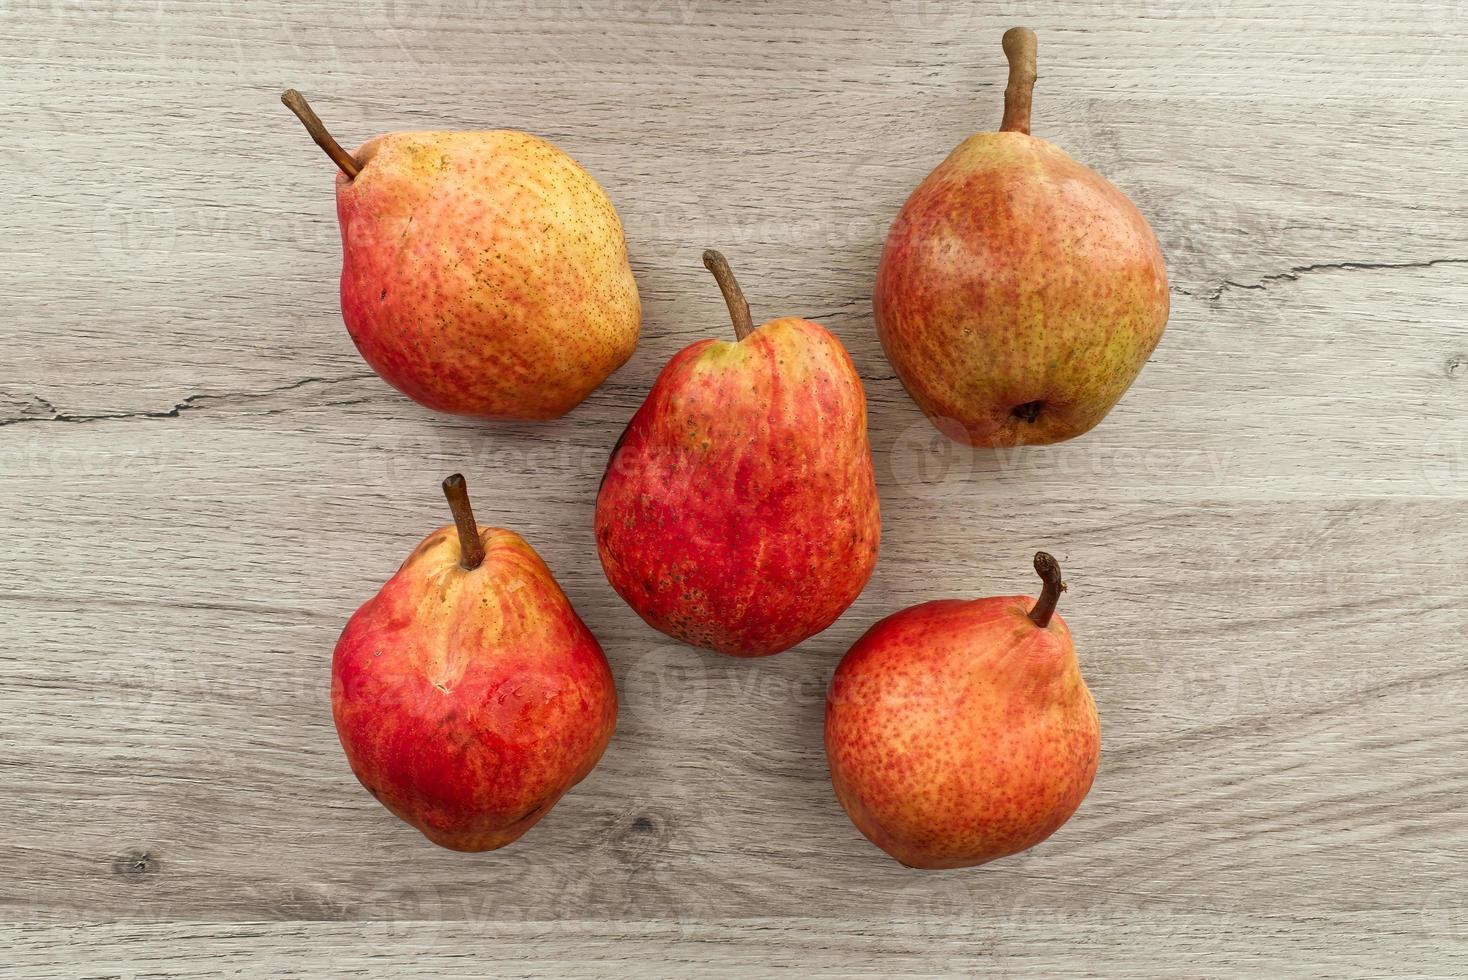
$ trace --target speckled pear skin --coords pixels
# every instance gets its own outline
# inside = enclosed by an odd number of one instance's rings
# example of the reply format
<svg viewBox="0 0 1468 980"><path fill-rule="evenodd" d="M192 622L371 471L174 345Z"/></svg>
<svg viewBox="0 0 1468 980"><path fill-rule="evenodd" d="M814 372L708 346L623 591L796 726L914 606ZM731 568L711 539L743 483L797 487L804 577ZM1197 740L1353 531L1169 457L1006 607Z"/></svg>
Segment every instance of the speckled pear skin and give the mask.
<svg viewBox="0 0 1468 980"><path fill-rule="evenodd" d="M363 169L354 180L337 175L337 202L343 245L341 304L347 330L367 363L390 384L428 408L463 416L545 420L568 413L631 355L638 340L641 311L620 220L601 186L569 156L539 138L515 131L394 133L371 139L353 154Z"/></svg>
<svg viewBox="0 0 1468 980"><path fill-rule="evenodd" d="M460 851L491 851L519 838L596 765L612 735L618 706L613 680L603 652L535 551L515 533L497 528L479 528L487 557L475 570L462 569L456 529L448 526L428 535L383 589L353 615L335 647L331 702L338 733L354 774L381 803L438 845Z"/></svg>
<svg viewBox="0 0 1468 980"><path fill-rule="evenodd" d="M1024 133L1002 131L972 135L922 182L901 210L887 238L875 285L874 310L880 341L900 380L926 415L947 435L976 446L1003 447L1060 442L1090 431L1123 396L1160 340L1169 314L1169 296L1164 261L1154 234L1132 202L1116 187L1051 144ZM1017 407L1041 402L1033 422L1015 413Z"/></svg>
<svg viewBox="0 0 1468 980"><path fill-rule="evenodd" d="M665 367L612 454L597 501L595 528L601 562L612 586L650 626L684 642L739 657L767 656L787 649L830 626L861 592L873 572L879 545L880 515L867 432L865 395L846 348L820 325L795 317L768 321L742 341L703 340L684 349Z"/></svg>
<svg viewBox="0 0 1468 980"><path fill-rule="evenodd" d="M832 783L839 801L863 835L904 865L925 870L974 866L1030 848L1049 837L1074 813L1092 784L1099 758L1099 725L1094 703L1079 670L1069 630L1058 615L1042 630L1027 617L1033 598L1006 597L975 600L940 600L911 607L877 622L846 654L832 678L826 707L825 742Z"/></svg>

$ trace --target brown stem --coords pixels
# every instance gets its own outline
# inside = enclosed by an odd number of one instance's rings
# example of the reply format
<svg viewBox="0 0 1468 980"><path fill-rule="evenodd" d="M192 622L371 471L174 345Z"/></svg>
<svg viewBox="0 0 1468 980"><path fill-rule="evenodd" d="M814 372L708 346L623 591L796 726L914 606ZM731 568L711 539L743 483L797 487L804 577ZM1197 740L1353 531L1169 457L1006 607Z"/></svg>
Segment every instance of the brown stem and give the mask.
<svg viewBox="0 0 1468 980"><path fill-rule="evenodd" d="M1035 605L1028 613L1029 618L1040 628L1047 628L1055 611L1060 593L1066 590L1067 586L1062 580L1060 566L1054 557L1045 552L1038 552L1034 559L1034 566L1044 583L1043 590Z"/></svg>
<svg viewBox="0 0 1468 980"><path fill-rule="evenodd" d="M754 327L748 304L726 259L720 252L711 249L703 251L703 264L713 275L721 290L726 301L737 338L743 340L754 331Z"/></svg>
<svg viewBox="0 0 1468 980"><path fill-rule="evenodd" d="M464 477L456 473L445 479L442 486L457 526L461 550L460 566L467 570L474 570L484 561L485 553L471 506Z"/></svg>
<svg viewBox="0 0 1468 980"><path fill-rule="evenodd" d="M1009 63L1008 83L1005 92L1004 114L999 130L1029 134L1033 89L1037 75L1037 38L1032 30L1022 27L1008 29L1002 37L1002 46Z"/></svg>
<svg viewBox="0 0 1468 980"><path fill-rule="evenodd" d="M316 144L322 148L349 180L354 179L362 169L357 162L331 135L305 99L297 90L289 89L281 95L281 100L301 121Z"/></svg>

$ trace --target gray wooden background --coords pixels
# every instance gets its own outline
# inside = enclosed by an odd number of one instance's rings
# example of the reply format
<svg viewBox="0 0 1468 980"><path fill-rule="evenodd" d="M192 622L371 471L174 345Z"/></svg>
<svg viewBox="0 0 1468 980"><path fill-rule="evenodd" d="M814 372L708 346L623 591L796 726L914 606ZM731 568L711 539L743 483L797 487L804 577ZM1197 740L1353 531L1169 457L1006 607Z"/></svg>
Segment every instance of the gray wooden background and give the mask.
<svg viewBox="0 0 1468 980"><path fill-rule="evenodd" d="M14 976L829 974L1445 976L1467 972L1468 633L1468 191L1468 3L1296 0L721 2L717 0L281 0L275 3L22 1L0 5L3 113L0 303L0 969ZM604 582L590 533L595 489L609 446L672 352L729 324L699 252L726 250L760 319L792 313L819 319L847 343L866 381L886 532L874 581L839 624L791 653L749 664L675 645L647 629ZM348 147L381 130L520 127L554 140L602 180L624 217L645 308L644 338L633 360L569 417L551 424L485 424L433 416L391 391L360 363L340 323L331 166L276 99L299 86ZM902 392L874 339L869 290L885 226L916 182L969 132L997 126L1004 75L999 34L1022 22L1041 36L1035 128L1132 194L1159 234L1173 276L1173 320L1150 366L1102 427L1075 443L995 455L944 443ZM448 521L437 481L457 468L468 475L482 519L518 529L539 549L608 651L624 705L602 765L518 845L478 857L435 849L361 791L343 761L328 711L329 655L340 627L428 530ZM928 598L1032 591L1029 557L1040 546L1061 557L1072 587L1063 604L1103 720L1103 759L1094 790L1072 822L1036 850L978 870L935 874L904 870L858 836L829 791L820 736L824 685L844 649L878 616Z"/></svg>

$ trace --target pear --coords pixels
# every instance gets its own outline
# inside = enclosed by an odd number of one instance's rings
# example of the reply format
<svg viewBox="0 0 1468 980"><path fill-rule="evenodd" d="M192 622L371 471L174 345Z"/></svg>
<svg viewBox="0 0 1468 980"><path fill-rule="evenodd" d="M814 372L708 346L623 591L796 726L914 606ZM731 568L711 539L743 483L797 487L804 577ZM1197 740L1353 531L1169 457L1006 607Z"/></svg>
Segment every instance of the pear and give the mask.
<svg viewBox="0 0 1468 980"><path fill-rule="evenodd" d="M874 313L881 343L901 382L924 412L947 436L977 446L1000 447L1059 442L1094 428L1125 393L1160 340L1169 312L1168 284L1160 246L1141 213L1121 191L1053 145L1030 135L1030 104L1035 75L1035 34L1017 27L1005 33L1002 44L1011 65L1001 130L968 137L920 184L902 208L887 237L874 289Z"/></svg>
<svg viewBox="0 0 1468 980"><path fill-rule="evenodd" d="M439 529L423 540L391 579L350 620L336 645L332 673L332 709L340 740L355 776L386 808L442 847L463 851L489 851L513 842L545 816L565 792L588 775L603 754L614 729L618 699L605 655L535 551L515 532L476 524L462 475L443 481L457 525Z"/></svg>
<svg viewBox="0 0 1468 980"><path fill-rule="evenodd" d="M346 328L365 361L388 383L428 408L462 416L546 420L569 412L630 356L638 340L641 311L620 219L603 189L570 156L535 136L516 131L400 132L376 136L350 155L332 138L300 93L290 90L281 97L338 167L336 194L343 249L340 300Z"/></svg>
<svg viewBox="0 0 1468 980"><path fill-rule="evenodd" d="M905 609L878 622L845 655L832 678L826 707L825 742L834 793L859 830L875 844L909 868L940 869L973 866L1030 848L1049 837L1074 813L1092 784L1099 757L1099 725L1094 703L1079 670L1069 629L1054 610L1063 585L1057 561L1042 551L1034 560L1045 586L1037 602L1024 597L932 601Z"/></svg>
<svg viewBox="0 0 1468 980"><path fill-rule="evenodd" d="M793 317L774 319L755 329L745 300L724 256L709 250L703 258L724 294L738 339L732 343L708 338L686 347L667 364L612 452L597 500L595 530L601 562L611 585L650 626L687 643L742 658L780 653L831 625L862 591L876 562L881 522L867 432L865 393L849 355L838 340L817 323Z"/></svg>

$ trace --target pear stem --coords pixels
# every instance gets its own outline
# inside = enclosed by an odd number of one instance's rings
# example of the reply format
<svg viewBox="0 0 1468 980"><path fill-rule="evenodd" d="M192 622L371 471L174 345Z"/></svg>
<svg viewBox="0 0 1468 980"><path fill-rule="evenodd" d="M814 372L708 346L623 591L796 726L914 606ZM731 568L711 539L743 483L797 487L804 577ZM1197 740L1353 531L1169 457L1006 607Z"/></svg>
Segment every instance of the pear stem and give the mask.
<svg viewBox="0 0 1468 980"><path fill-rule="evenodd" d="M460 566L466 570L476 569L484 561L485 553L471 506L464 477L456 473L445 479L442 486L457 526L461 550Z"/></svg>
<svg viewBox="0 0 1468 980"><path fill-rule="evenodd" d="M1002 37L1002 46L1009 63L1008 81L1004 97L1005 101L1001 130L1029 135L1033 88L1037 77L1037 37L1032 30L1022 27L1008 29Z"/></svg>
<svg viewBox="0 0 1468 980"><path fill-rule="evenodd" d="M293 89L288 89L281 95L281 100L300 120L316 144L322 148L349 180L354 179L362 169L356 160L334 139L301 93Z"/></svg>
<svg viewBox="0 0 1468 980"><path fill-rule="evenodd" d="M703 252L703 264L713 275L725 298L737 338L742 341L753 332L754 327L748 304L726 259L720 252L710 249Z"/></svg>
<svg viewBox="0 0 1468 980"><path fill-rule="evenodd" d="M1040 628L1047 628L1055 611L1060 594L1068 588L1062 580L1060 566L1054 557L1045 552L1038 552L1034 559L1034 566L1044 583L1043 590L1035 605L1028 613L1029 618Z"/></svg>

